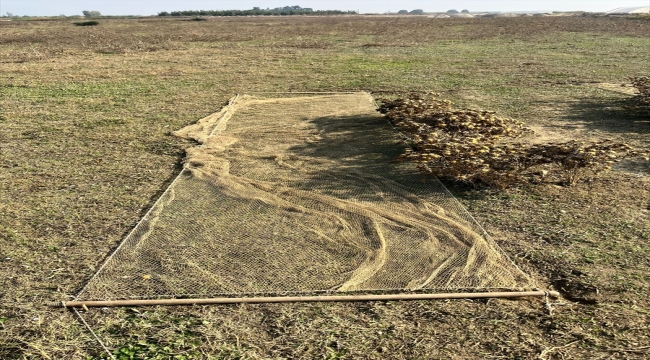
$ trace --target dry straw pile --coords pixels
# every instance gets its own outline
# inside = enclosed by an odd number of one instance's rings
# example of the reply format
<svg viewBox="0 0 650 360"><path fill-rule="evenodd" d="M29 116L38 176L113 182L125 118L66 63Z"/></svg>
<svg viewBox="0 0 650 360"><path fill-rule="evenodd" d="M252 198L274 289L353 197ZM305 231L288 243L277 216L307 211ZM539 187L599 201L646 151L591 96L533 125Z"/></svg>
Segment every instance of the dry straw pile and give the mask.
<svg viewBox="0 0 650 360"><path fill-rule="evenodd" d="M466 109L455 109L450 101L440 99L438 94L431 93L424 95L413 94L394 100L383 100L379 110L397 127L408 136L411 147L401 157L416 162L420 170L438 177L473 183L481 183L502 188L542 178L553 178L573 185L586 175L594 175L610 169L613 164L629 157L648 156L623 143L618 143L607 140L587 142L572 141L563 143L533 144L515 141L523 136L533 134L523 123L513 119L500 117L490 111Z"/></svg>
<svg viewBox="0 0 650 360"><path fill-rule="evenodd" d="M642 76L640 77L635 77L631 79L632 85L636 88L639 93L634 99L641 105L650 106L650 76Z"/></svg>

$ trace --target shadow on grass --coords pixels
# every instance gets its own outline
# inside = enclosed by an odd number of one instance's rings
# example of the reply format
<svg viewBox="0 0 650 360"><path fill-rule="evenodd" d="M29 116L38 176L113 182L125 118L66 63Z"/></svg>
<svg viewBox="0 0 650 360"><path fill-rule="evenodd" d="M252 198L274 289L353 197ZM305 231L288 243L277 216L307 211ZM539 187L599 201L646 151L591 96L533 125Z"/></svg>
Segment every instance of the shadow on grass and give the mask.
<svg viewBox="0 0 650 360"><path fill-rule="evenodd" d="M627 133L650 134L650 107L643 107L638 105L632 97L623 98L602 97L586 98L580 101L568 104L569 112L564 119L570 122L580 122L589 129L605 131L615 133Z"/></svg>
<svg viewBox="0 0 650 360"><path fill-rule="evenodd" d="M343 199L363 197L367 200L382 201L383 194L391 185L382 183L386 181L409 188L422 184L425 177L411 163L399 161L399 157L408 147L400 138L398 133L390 126L386 119L380 116L351 116L349 117L326 117L309 120L316 128L319 134L318 138L290 148L289 153L302 159L312 159L309 167L318 170L306 176L301 183L293 185L305 189L316 189Z"/></svg>
<svg viewBox="0 0 650 360"><path fill-rule="evenodd" d="M455 196L462 198L474 198L500 191L483 184L473 184L447 179L439 179L432 175L428 175L419 171L414 163L400 158L408 146L399 133L381 116L352 116L348 117L326 117L310 120L321 135L319 140L292 147L288 151L301 158L310 158L328 163L327 170L307 176L300 186L305 189L311 187L315 189L334 191L339 198L346 199L358 197L361 192L366 199L380 201L385 188L368 186L372 182L384 180L400 185L419 195L427 196L432 192L443 194L448 190ZM325 184L324 177L329 177L330 181Z"/></svg>

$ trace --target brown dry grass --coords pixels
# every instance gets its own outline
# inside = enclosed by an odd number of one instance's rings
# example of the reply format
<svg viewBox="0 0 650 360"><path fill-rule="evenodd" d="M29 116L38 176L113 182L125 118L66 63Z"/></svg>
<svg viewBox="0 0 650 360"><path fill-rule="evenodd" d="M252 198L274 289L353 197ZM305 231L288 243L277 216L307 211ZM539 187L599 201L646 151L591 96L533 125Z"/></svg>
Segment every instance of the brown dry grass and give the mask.
<svg viewBox="0 0 650 360"><path fill-rule="evenodd" d="M176 173L187 144L168 134L218 109L234 92L363 89L378 91L435 90L464 106L485 107L535 126L549 138L618 139L648 148L649 118L628 113L623 105L627 96L579 84L623 82L650 69L650 22L623 18L443 19L372 17L282 18L213 19L205 22L142 20L102 20L98 27L77 27L68 22L0 22L0 247L0 358L76 359L99 355L102 351L71 313L46 307L42 302L75 294ZM633 164L570 190L552 184L495 193L451 188L518 264L537 277L540 285L558 288L567 299L550 316L542 301L480 301L246 306L99 310L88 314L96 330L112 348L136 352L141 357L185 355L189 358L590 358L646 358L649 347L650 187L647 164Z"/></svg>
<svg viewBox="0 0 650 360"><path fill-rule="evenodd" d="M122 54L187 49L190 43L209 43L211 47L236 48L245 43L261 48L296 48L300 49L366 47L420 46L442 41L457 41L499 39L526 39L535 38L542 34L574 32L613 36L646 36L650 31L649 22L615 19L573 18L569 21L562 18L538 19L458 19L443 21L432 21L426 18L356 17L324 17L297 17L293 18L223 18L210 20L209 24L178 20L159 19L135 20L103 20L98 27L73 28L69 22L63 21L54 22L16 21L3 24L3 36L0 40L0 45L6 45L2 62L18 62L49 59L54 57L70 55L107 54Z"/></svg>

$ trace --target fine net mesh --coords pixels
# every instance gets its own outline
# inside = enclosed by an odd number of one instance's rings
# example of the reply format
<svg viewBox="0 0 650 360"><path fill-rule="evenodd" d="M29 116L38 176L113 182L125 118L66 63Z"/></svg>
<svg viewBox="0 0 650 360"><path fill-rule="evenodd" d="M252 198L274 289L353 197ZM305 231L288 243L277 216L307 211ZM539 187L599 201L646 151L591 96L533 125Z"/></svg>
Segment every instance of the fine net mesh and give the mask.
<svg viewBox="0 0 650 360"><path fill-rule="evenodd" d="M412 164L394 161L406 146L392 126L377 112L371 96L365 93L286 98L264 98L243 96L221 111L177 132L178 136L195 139L202 145L188 149L185 169L77 297L82 300L204 296L390 290L529 289L532 281L507 258L460 204L437 179L421 175Z"/></svg>

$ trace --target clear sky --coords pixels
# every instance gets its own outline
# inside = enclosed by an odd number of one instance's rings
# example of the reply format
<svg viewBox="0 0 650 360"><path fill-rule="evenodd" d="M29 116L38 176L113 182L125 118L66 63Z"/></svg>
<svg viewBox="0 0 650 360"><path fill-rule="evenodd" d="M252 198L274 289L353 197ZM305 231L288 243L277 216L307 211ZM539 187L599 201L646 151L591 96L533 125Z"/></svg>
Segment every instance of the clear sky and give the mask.
<svg viewBox="0 0 650 360"><path fill-rule="evenodd" d="M650 6L650 0L237 0L60 0L0 0L0 12L5 16L7 11L17 15L81 15L81 10L98 10L104 15L151 15L162 11L185 10L202 10L251 9L252 7L271 8L290 5L296 5L317 9L355 10L364 13L372 12L379 13L390 11L421 9L430 12L443 12L451 9L477 11L587 11L597 12L608 11L618 7L639 6Z"/></svg>

